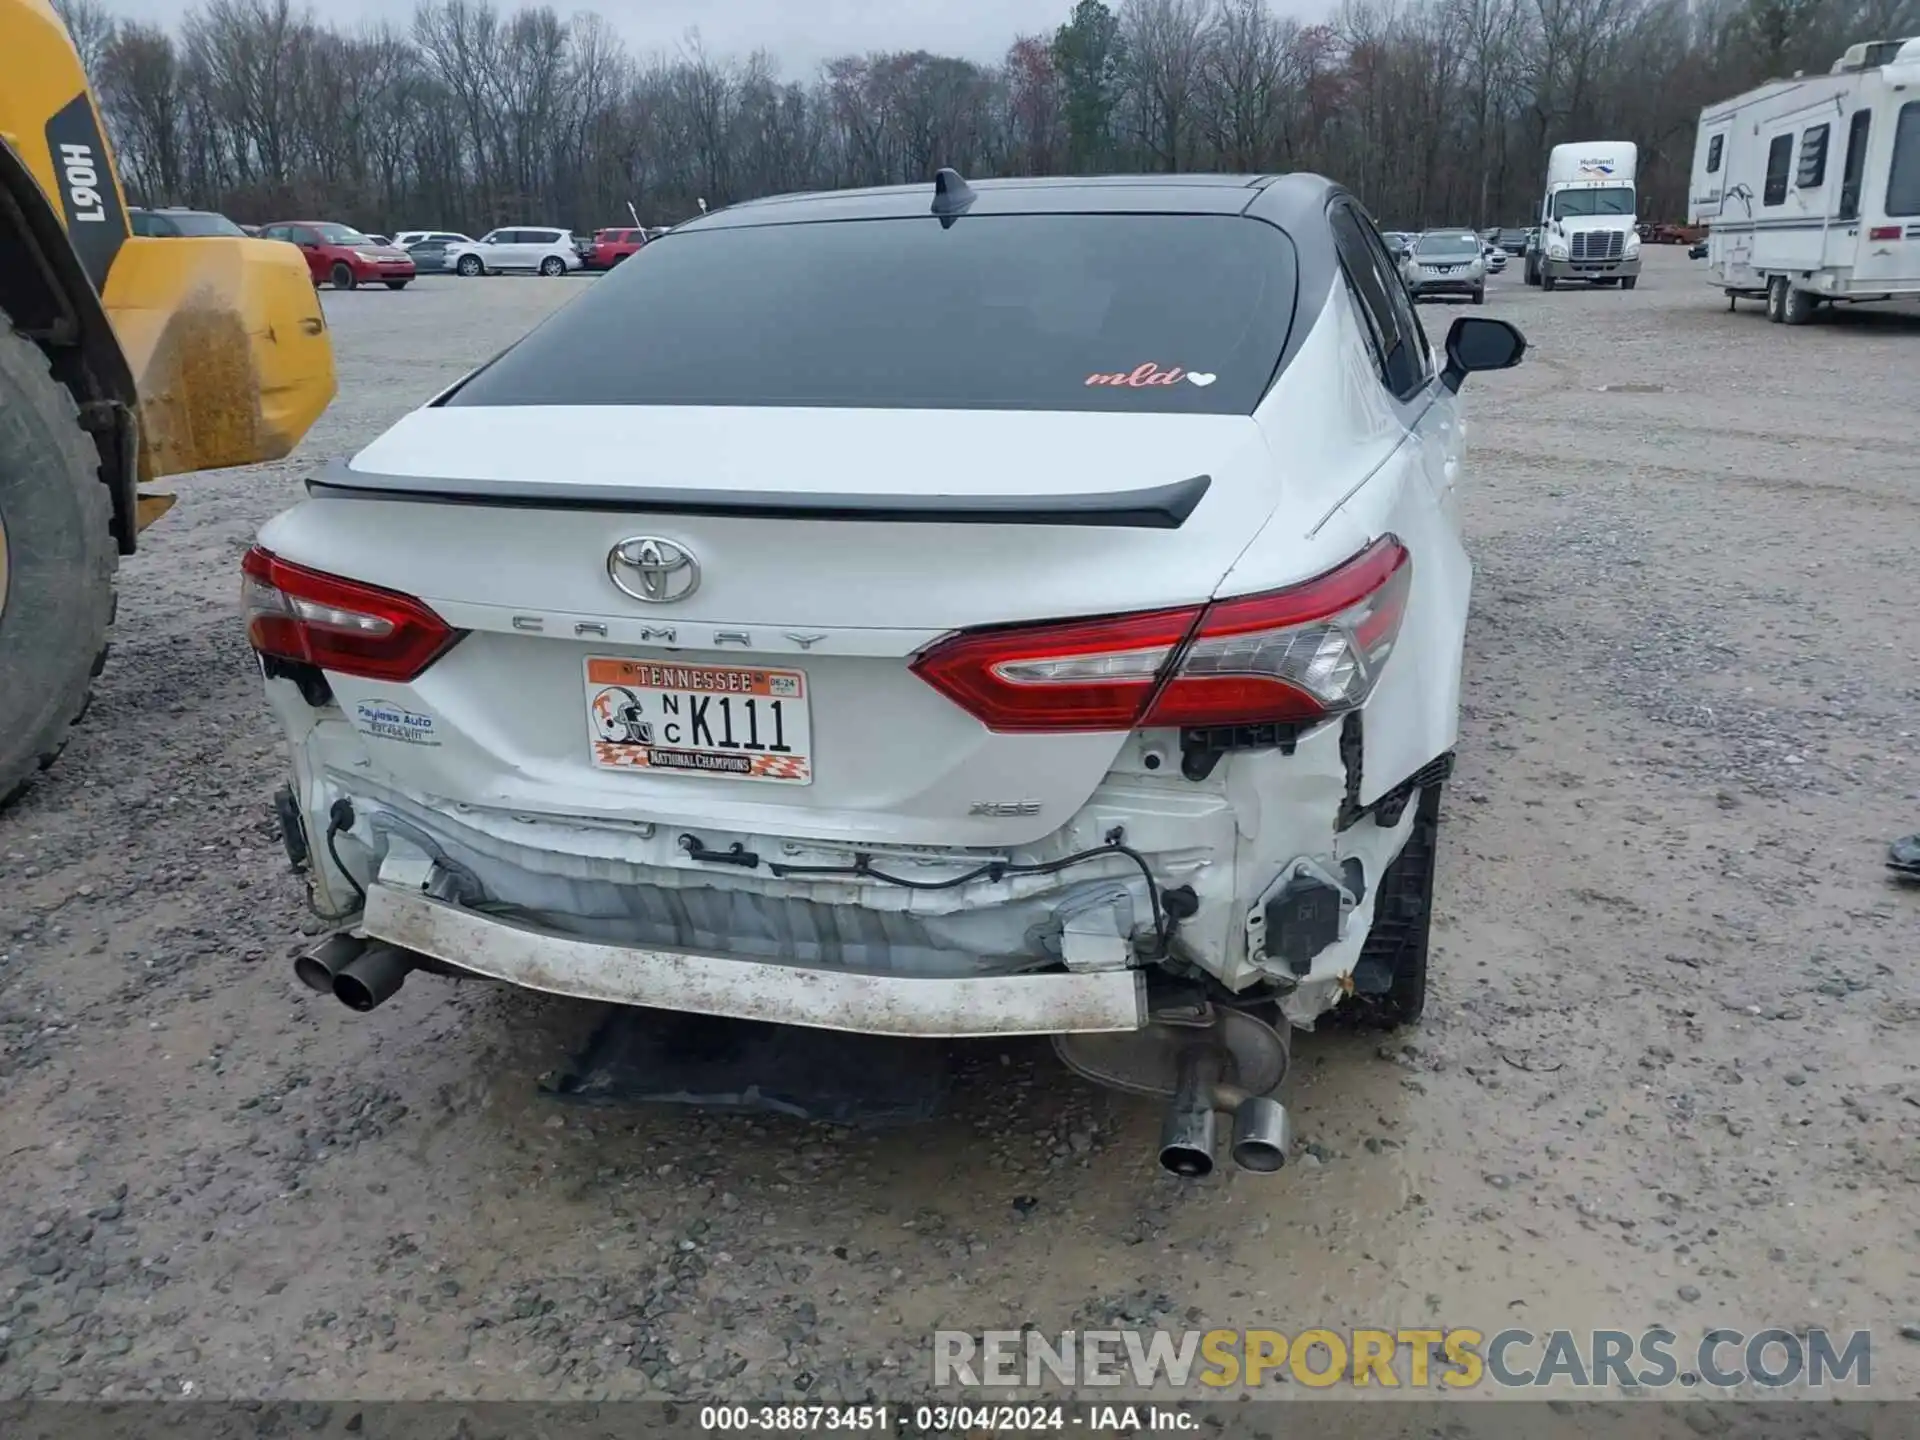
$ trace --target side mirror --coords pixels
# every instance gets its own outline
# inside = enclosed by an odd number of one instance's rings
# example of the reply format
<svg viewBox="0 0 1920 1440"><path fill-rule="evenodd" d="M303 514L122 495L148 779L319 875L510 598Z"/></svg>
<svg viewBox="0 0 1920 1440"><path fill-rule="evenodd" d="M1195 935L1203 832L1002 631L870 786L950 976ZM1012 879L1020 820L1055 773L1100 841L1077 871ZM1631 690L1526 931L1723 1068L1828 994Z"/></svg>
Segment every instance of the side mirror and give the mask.
<svg viewBox="0 0 1920 1440"><path fill-rule="evenodd" d="M1459 317L1452 323L1445 345L1447 363L1440 380L1450 392L1457 393L1467 374L1506 369L1518 365L1526 353L1527 343L1520 331L1507 321L1480 317Z"/></svg>

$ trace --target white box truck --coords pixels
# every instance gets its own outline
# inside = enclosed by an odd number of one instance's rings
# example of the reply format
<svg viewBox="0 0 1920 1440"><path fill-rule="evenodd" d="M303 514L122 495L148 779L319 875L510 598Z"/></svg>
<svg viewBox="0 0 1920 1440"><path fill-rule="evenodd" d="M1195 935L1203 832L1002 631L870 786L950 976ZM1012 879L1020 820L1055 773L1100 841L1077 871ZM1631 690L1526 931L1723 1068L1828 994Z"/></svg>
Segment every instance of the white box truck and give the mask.
<svg viewBox="0 0 1920 1440"><path fill-rule="evenodd" d="M1740 298L1764 298L1771 321L1802 325L1823 305L1920 296L1920 38L1855 44L1823 75L1774 81L1701 112L1689 190L1690 219L1707 227L1708 274L1734 307Z"/></svg>
<svg viewBox="0 0 1920 1440"><path fill-rule="evenodd" d="M1545 188L1536 230L1526 257L1526 282L1550 291L1567 279L1634 289L1641 268L1636 189L1637 145L1623 141L1590 141L1556 145L1550 153Z"/></svg>

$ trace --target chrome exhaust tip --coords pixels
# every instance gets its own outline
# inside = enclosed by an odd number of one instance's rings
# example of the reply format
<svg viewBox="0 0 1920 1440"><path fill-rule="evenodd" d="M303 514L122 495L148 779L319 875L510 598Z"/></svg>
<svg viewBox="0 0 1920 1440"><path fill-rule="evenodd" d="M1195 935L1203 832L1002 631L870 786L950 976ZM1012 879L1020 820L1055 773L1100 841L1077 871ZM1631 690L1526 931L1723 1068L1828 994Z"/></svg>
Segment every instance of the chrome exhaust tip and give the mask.
<svg viewBox="0 0 1920 1440"><path fill-rule="evenodd" d="M1230 1153L1233 1160L1244 1171L1267 1174L1278 1172L1285 1164L1293 1140L1290 1117L1284 1106L1269 1097L1251 1096L1242 1101L1235 1110Z"/></svg>
<svg viewBox="0 0 1920 1440"><path fill-rule="evenodd" d="M1214 1090L1223 1071L1223 1053L1210 1045L1195 1045L1179 1056L1177 1088L1164 1117L1159 1162L1171 1174L1191 1179L1205 1177L1213 1172L1216 1129Z"/></svg>
<svg viewBox="0 0 1920 1440"><path fill-rule="evenodd" d="M333 994L336 976L366 948L366 942L346 932L337 932L295 959L294 968L296 978L309 989L321 994Z"/></svg>
<svg viewBox="0 0 1920 1440"><path fill-rule="evenodd" d="M1164 1117L1159 1160L1163 1169L1187 1179L1203 1178L1215 1170L1216 1112L1232 1112L1233 1124L1229 1155L1242 1170L1269 1175L1284 1167L1292 1142L1291 1120L1285 1107L1267 1095L1251 1095L1225 1078L1233 1058L1218 1045L1201 1044L1188 1047L1178 1058L1178 1085Z"/></svg>
<svg viewBox="0 0 1920 1440"><path fill-rule="evenodd" d="M376 940L333 976L331 988L335 997L352 1010L363 1014L373 1010L397 993L416 964L412 954L391 945Z"/></svg>

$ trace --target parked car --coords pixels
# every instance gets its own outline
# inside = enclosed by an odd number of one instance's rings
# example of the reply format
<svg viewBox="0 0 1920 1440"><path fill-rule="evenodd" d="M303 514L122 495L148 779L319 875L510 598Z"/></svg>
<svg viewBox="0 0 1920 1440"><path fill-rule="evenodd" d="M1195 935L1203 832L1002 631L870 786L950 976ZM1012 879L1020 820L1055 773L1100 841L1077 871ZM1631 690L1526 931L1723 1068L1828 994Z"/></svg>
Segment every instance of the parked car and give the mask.
<svg viewBox="0 0 1920 1440"><path fill-rule="evenodd" d="M1492 241L1483 241L1481 251L1485 269L1488 274L1495 274L1503 272L1508 262L1508 257L1505 251Z"/></svg>
<svg viewBox="0 0 1920 1440"><path fill-rule="evenodd" d="M378 234L369 234L367 238L380 248L396 248L396 242L392 237ZM403 245L397 248L405 248Z"/></svg>
<svg viewBox="0 0 1920 1440"><path fill-rule="evenodd" d="M1495 242L1504 253L1511 257L1518 257L1525 254L1529 232L1524 228L1503 228L1498 231Z"/></svg>
<svg viewBox="0 0 1920 1440"><path fill-rule="evenodd" d="M159 238L221 236L244 237L250 233L223 215L213 212L171 207L156 209L129 207L127 213L131 234Z"/></svg>
<svg viewBox="0 0 1920 1440"><path fill-rule="evenodd" d="M391 290L403 290L416 276L416 266L405 250L377 244L372 238L349 226L333 222L293 221L272 223L261 227L261 238L285 240L298 246L305 254L315 285L327 281L337 290L350 290L363 283L382 282Z"/></svg>
<svg viewBox="0 0 1920 1440"><path fill-rule="evenodd" d="M453 273L455 263L448 242L433 238L426 238L406 246L407 253L414 261L418 274Z"/></svg>
<svg viewBox="0 0 1920 1440"><path fill-rule="evenodd" d="M410 250L417 245L428 242L437 242L445 245L464 244L473 244L471 237L459 232L423 230L404 230L396 234L393 242L402 248Z"/></svg>
<svg viewBox="0 0 1920 1440"><path fill-rule="evenodd" d="M1402 275L1415 300L1444 296L1466 296L1475 304L1484 304L1486 265L1479 237L1470 230L1432 230L1420 236L1403 262Z"/></svg>
<svg viewBox="0 0 1920 1440"><path fill-rule="evenodd" d="M599 230L593 237L584 261L588 269L609 270L626 258L635 253L647 243L648 237L643 227L623 227Z"/></svg>
<svg viewBox="0 0 1920 1440"><path fill-rule="evenodd" d="M406 231L396 237L414 261L418 272L424 274L453 272L455 263L453 252L456 247L473 245L471 238L458 232Z"/></svg>
<svg viewBox="0 0 1920 1440"><path fill-rule="evenodd" d="M300 980L368 1011L422 969L620 1004L919 1038L1045 1033L1084 1075L1174 1097L1163 1164L1187 1176L1211 1170L1214 1107L1233 1109L1236 1161L1266 1171L1285 1161L1288 1035L1339 1005L1383 1025L1411 1020L1424 1006L1440 797L1459 730L1459 687L1471 576L1453 497L1462 465L1459 388L1469 373L1517 364L1526 343L1505 321L1462 316L1435 356L1381 240L1355 199L1319 176L978 184L944 170L935 184L748 203L689 222L652 247L646 283L617 275L312 483L245 556L245 619L292 767L277 807L321 907L343 927L298 959ZM1381 405L1350 404L1354 376L1374 377Z"/></svg>
<svg viewBox="0 0 1920 1440"><path fill-rule="evenodd" d="M462 277L522 270L533 271L555 277L583 267L569 231L556 227L498 228L470 244L448 247L457 271Z"/></svg>

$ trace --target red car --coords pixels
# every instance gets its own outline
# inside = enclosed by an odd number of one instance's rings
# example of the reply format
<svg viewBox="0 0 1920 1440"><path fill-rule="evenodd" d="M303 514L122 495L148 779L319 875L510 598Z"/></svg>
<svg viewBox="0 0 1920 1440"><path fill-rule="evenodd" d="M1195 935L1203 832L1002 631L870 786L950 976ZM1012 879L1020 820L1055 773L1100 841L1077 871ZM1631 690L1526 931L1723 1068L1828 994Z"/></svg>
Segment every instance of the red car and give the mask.
<svg viewBox="0 0 1920 1440"><path fill-rule="evenodd" d="M635 253L647 243L646 231L638 227L607 228L595 232L590 248L583 258L586 268L596 270L609 270L629 256Z"/></svg>
<svg viewBox="0 0 1920 1440"><path fill-rule="evenodd" d="M333 222L296 221L270 223L259 228L260 238L282 240L297 245L305 254L314 283L330 282L336 290L352 289L361 283L383 282L390 290L403 290L416 276L415 264L407 252L389 244L383 245L354 228Z"/></svg>

